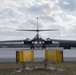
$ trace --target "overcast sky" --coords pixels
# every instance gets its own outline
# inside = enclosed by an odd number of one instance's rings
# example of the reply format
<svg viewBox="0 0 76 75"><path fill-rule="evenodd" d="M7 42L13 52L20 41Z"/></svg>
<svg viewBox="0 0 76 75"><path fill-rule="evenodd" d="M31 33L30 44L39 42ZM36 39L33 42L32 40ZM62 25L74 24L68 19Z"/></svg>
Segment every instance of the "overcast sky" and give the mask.
<svg viewBox="0 0 76 75"><path fill-rule="evenodd" d="M36 32L24 32L16 31L16 29L36 29L37 27L37 17L39 18L38 22L40 30L41 29L57 29L55 28L59 29L59 31L45 32L41 32L39 33L42 38L46 38L48 37L52 39L67 39L76 40L76 0L0 0L0 40L13 40L26 39L27 37L31 39L36 35Z"/></svg>

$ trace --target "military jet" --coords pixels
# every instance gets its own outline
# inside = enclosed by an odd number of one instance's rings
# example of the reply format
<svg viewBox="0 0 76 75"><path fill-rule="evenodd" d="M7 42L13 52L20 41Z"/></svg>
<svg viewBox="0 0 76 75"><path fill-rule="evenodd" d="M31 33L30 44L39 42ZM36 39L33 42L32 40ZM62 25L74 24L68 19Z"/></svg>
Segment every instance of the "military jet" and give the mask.
<svg viewBox="0 0 76 75"><path fill-rule="evenodd" d="M22 29L18 29L18 31L30 31L37 32L36 36L31 40L28 39L28 37L25 41L24 39L24 44L26 45L30 45L30 48L33 49L36 47L38 48L41 47L43 48L41 49L45 48L46 50L46 45L48 44L52 44L52 40L48 38L47 39L47 40L42 39L39 35L39 32L46 31L57 31L59 29L39 29L38 26L38 16L37 18L37 29L33 30Z"/></svg>
<svg viewBox="0 0 76 75"><path fill-rule="evenodd" d="M57 31L60 29L39 29L38 26L38 16L37 18L37 29L30 29L32 30L26 29L17 29L17 31L26 31L37 32L37 33L33 39L25 38L27 39L21 40L12 40L4 41L0 41L0 48L4 48L8 47L9 48L13 48L11 47L16 48L14 47L18 48L21 47L19 48L24 47L29 47L31 49L39 48L46 49L46 47L63 47L65 49L71 49L71 47L76 47L76 41L74 40L60 40L47 38L45 41L44 39L40 37L39 32L50 31ZM57 46L54 46L55 45Z"/></svg>

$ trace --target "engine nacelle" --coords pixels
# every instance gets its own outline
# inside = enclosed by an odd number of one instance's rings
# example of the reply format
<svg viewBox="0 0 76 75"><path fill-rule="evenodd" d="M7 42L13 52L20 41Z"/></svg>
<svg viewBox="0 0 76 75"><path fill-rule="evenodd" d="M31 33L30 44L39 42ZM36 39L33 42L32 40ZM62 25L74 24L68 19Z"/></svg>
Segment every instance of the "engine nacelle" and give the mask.
<svg viewBox="0 0 76 75"><path fill-rule="evenodd" d="M29 45L33 44L32 43L32 41L24 41L24 44Z"/></svg>
<svg viewBox="0 0 76 75"><path fill-rule="evenodd" d="M44 41L45 45L48 44L52 44L52 41Z"/></svg>

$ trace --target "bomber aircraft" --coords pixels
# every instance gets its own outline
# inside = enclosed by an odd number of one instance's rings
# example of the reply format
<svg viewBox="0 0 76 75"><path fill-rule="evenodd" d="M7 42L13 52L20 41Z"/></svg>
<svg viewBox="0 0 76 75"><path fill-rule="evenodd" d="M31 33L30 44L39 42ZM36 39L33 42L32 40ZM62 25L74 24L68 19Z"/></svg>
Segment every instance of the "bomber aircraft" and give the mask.
<svg viewBox="0 0 76 75"><path fill-rule="evenodd" d="M39 32L46 31L56 31L60 29L39 29L38 26L38 16L37 18L37 29L33 29L29 30L30 29L26 30L28 29L17 29L17 31L28 31L37 32L37 33L34 38L30 40L31 39L27 38L24 40L14 40L4 41L0 41L0 48L4 48L9 47L7 48L15 47L19 47L17 48L21 47L29 47L31 49L39 48L46 49L46 47L53 47L55 43L57 45L54 47L63 47L65 49L71 49L71 47L76 47L76 41L72 40L74 41L70 40L62 40L52 39L48 38L45 40L39 36ZM53 44L53 45L52 46L52 44ZM25 46L25 45L26 45L27 46Z"/></svg>

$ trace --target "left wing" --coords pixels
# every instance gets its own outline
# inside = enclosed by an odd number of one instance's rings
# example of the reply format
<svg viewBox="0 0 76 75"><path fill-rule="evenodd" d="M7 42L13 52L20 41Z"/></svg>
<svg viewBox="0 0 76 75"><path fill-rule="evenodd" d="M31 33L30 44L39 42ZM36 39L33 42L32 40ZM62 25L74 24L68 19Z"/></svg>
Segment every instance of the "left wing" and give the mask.
<svg viewBox="0 0 76 75"><path fill-rule="evenodd" d="M7 48L5 47L9 48L13 48L26 47L31 47L28 45L31 45L31 41L26 39L24 40L10 40L4 41L0 41L0 48Z"/></svg>

